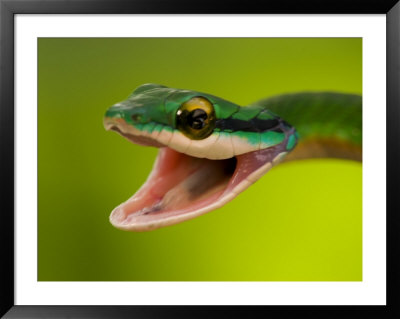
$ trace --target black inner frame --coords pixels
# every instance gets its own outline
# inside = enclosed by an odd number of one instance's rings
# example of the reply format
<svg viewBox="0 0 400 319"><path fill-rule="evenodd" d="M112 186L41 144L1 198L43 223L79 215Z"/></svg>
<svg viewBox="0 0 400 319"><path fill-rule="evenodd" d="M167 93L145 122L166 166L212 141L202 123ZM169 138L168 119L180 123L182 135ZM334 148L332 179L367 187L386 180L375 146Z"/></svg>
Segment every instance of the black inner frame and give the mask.
<svg viewBox="0 0 400 319"><path fill-rule="evenodd" d="M398 139L400 135L400 62L400 3L396 0L291 0L256 2L252 0L241 3L205 0L201 1L167 0L138 0L134 1L114 0L54 0L50 1L34 0L0 0L0 158L0 180L4 187L0 193L2 206L0 224L1 255L0 264L0 314L6 318L135 318L162 318L166 317L179 318L201 318L212 315L223 317L256 315L279 317L335 317L352 318L356 316L379 318L400 318L399 295L399 270L398 249L400 241L399 230L399 215L400 208L396 198L398 192L397 183L399 176L397 165L400 160L400 151ZM57 14L218 14L238 13L243 14L311 14L385 14L387 23L387 106L387 243L387 306L213 306L27 306L15 305L14 298L14 159L14 22L15 14L44 14L42 13Z"/></svg>

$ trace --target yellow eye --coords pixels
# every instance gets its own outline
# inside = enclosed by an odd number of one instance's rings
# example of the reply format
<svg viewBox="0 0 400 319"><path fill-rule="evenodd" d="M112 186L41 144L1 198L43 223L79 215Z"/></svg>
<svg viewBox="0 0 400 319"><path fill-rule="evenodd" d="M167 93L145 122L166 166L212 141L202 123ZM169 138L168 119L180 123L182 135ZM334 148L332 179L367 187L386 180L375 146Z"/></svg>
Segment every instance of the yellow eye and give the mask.
<svg viewBox="0 0 400 319"><path fill-rule="evenodd" d="M215 112L212 103L203 97L195 97L182 104L177 113L176 127L185 135L190 138L198 140L203 139L207 137L213 132L215 125Z"/></svg>

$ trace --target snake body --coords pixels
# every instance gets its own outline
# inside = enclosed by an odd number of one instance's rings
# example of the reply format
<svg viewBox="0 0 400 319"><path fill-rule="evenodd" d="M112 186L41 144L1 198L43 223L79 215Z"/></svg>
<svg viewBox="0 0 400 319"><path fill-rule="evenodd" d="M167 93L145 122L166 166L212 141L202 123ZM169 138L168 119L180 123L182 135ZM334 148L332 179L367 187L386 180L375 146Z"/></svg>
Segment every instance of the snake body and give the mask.
<svg viewBox="0 0 400 319"><path fill-rule="evenodd" d="M126 100L116 104L107 110L104 120L105 129L115 131L130 141L137 144L159 147L160 151L149 178L137 193L113 210L110 217L111 223L120 229L134 231L145 231L182 222L220 207L231 200L262 176L273 166L282 161L315 157L333 157L361 161L362 125L362 101L359 95L327 92L314 92L287 94L262 100L248 106L243 107L213 95L191 90L174 89L155 84L145 84L138 87Z"/></svg>

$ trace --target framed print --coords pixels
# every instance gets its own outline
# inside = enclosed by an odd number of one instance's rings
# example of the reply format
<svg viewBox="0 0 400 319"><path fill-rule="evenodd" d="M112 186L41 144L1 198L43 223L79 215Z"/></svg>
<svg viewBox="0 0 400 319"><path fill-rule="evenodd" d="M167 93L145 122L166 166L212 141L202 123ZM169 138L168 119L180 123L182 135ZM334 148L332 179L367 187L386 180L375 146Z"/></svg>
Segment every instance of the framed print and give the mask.
<svg viewBox="0 0 400 319"><path fill-rule="evenodd" d="M396 1L356 3L344 7L334 4L293 3L289 11L278 3L250 6L247 12L234 5L228 9L206 3L201 9L178 2L69 2L65 1L37 2L1 1L1 150L3 193L2 315L6 317L76 317L193 316L213 312L223 315L239 311L251 315L254 310L276 316L334 313L340 316L375 314L380 317L392 317L399 311L396 303L397 263L394 244L398 241L394 183L398 153L395 145L399 96L399 5Z"/></svg>

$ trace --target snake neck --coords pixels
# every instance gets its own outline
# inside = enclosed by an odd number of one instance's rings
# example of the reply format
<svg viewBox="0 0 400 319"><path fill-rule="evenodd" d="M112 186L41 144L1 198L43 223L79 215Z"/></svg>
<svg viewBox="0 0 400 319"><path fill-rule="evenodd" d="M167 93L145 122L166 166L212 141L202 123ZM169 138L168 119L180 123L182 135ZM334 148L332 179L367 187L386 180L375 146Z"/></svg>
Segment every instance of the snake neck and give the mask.
<svg viewBox="0 0 400 319"><path fill-rule="evenodd" d="M259 101L254 105L260 105L282 117L288 122L295 127L300 137L298 144L294 150L286 157L286 161L302 159L317 158L336 158L362 161L362 100L361 96L353 94L346 94L326 92L320 93L311 93L300 93L283 95Z"/></svg>
<svg viewBox="0 0 400 319"><path fill-rule="evenodd" d="M362 150L361 146L340 139L328 138L312 138L314 139L301 140L296 147L285 159L285 161L289 161L296 160L314 158L334 158L352 160L362 162Z"/></svg>

